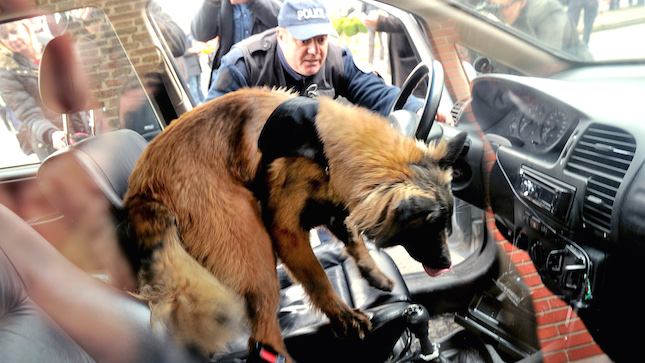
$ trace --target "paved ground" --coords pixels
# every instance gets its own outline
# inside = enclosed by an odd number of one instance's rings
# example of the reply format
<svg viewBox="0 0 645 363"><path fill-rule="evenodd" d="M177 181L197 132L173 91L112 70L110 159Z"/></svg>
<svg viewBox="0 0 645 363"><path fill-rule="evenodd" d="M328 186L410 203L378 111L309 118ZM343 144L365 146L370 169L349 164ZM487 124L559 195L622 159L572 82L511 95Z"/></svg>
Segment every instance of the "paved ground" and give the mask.
<svg viewBox="0 0 645 363"><path fill-rule="evenodd" d="M594 23L593 32L611 29L638 24L645 23L645 6L637 6L629 7L629 0L621 0L619 9L609 10L608 1L602 0L599 5L599 13ZM581 17L579 27L579 31L582 31L582 15ZM637 0L632 0L635 4Z"/></svg>

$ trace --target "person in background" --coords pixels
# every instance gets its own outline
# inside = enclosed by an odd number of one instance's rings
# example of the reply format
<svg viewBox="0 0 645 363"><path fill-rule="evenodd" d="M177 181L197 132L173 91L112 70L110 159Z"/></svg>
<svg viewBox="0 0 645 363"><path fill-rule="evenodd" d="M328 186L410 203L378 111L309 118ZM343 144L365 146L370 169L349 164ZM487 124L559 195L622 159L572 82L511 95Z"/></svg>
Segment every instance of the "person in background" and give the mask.
<svg viewBox="0 0 645 363"><path fill-rule="evenodd" d="M191 94L197 106L204 102L205 97L202 91L201 80L202 69L199 56L203 48L204 44L196 41L191 34L187 34L188 43L191 45L183 56L183 60L186 76Z"/></svg>
<svg viewBox="0 0 645 363"><path fill-rule="evenodd" d="M368 60L369 64L373 66L374 61L375 45L375 37L378 37L379 43L379 58L382 62L384 59L384 52L383 35L382 31L375 27L371 27L366 24L367 28L368 36ZM363 3L361 16L371 13L373 14L378 12L378 8L375 6L367 3ZM361 17L361 21L363 18Z"/></svg>
<svg viewBox="0 0 645 363"><path fill-rule="evenodd" d="M379 14L377 10L373 10L367 13L361 14L361 21L370 29L374 29L375 31L388 33L388 50L390 62L390 68L392 79L392 84L401 87L411 72L418 64L418 60L406 33L403 25L400 20L393 16L386 16ZM413 94L418 97L424 97L427 90L427 82L420 82Z"/></svg>
<svg viewBox="0 0 645 363"><path fill-rule="evenodd" d="M278 25L277 18L281 4L280 0L205 0L193 19L191 25L191 33L197 41L206 42L219 36L219 44L211 65L213 74L211 80L215 77L216 71L220 65L222 56L228 52L234 44L252 35L257 34Z"/></svg>
<svg viewBox="0 0 645 363"><path fill-rule="evenodd" d="M583 41L588 45L595 20L598 14L599 0L570 0L567 11L573 25L577 28L582 10L584 11L583 22Z"/></svg>
<svg viewBox="0 0 645 363"><path fill-rule="evenodd" d="M592 60L592 56L587 47L580 39L576 28L571 22L561 3L557 0L488 0L480 4L480 8L495 16L504 23L520 31L557 49L565 52L582 61Z"/></svg>
<svg viewBox="0 0 645 363"><path fill-rule="evenodd" d="M331 98L344 97L352 103L360 105L383 115L387 115L400 91L399 87L386 85L384 80L374 73L361 70L355 65L350 49L328 42L328 35L339 36L328 18L324 5L317 0L286 0L283 5L278 16L278 28L269 30L249 38L235 45L222 59L222 63L207 96L209 100L244 87L264 86L273 87L282 87L296 91L305 96L327 96ZM422 109L424 103L415 97L410 97L404 108L416 113Z"/></svg>
<svg viewBox="0 0 645 363"><path fill-rule="evenodd" d="M45 107L40 97L38 82L39 66L44 45L36 41L31 22L27 20L20 20L0 25L0 94L9 108L14 112L16 117L21 121L17 136L22 150L27 156L35 152L41 161L54 151L66 146L61 116ZM86 133L89 128L86 120L79 115L72 115L71 120L72 132Z"/></svg>

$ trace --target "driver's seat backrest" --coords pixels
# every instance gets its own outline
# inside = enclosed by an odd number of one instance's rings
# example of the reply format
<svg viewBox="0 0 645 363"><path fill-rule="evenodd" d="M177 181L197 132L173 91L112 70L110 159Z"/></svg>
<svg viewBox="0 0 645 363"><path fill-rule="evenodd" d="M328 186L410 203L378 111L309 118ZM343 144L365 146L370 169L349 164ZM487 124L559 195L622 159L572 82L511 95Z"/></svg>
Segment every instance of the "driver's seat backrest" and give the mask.
<svg viewBox="0 0 645 363"><path fill-rule="evenodd" d="M88 275L70 263L54 247L17 215L4 206L0 204L0 360L4 362L94 362L190 362L196 360L193 355L172 343L168 337L153 331L150 325L150 311L147 305L124 292Z"/></svg>
<svg viewBox="0 0 645 363"><path fill-rule="evenodd" d="M71 145L50 155L40 166L37 176L39 187L45 196L63 215L69 224L73 224L73 234L70 238L70 243L77 243L73 259L81 260L88 272L103 275L119 288L134 289L136 282L130 265L121 249L115 232L117 219L115 213L121 208L124 196L127 191L128 179L139 157L147 145L146 141L140 134L128 129L123 129L93 136Z"/></svg>
<svg viewBox="0 0 645 363"><path fill-rule="evenodd" d="M96 192L101 194L112 208L121 208L124 196L127 191L128 179L139 157L147 145L147 141L140 134L128 129L122 129L91 137L69 146L53 154L42 163L38 172L38 181L40 187L51 202L62 211L75 215L81 211L68 208L71 200L78 191L69 187L80 187L72 184L74 176L78 177L81 170L86 175L82 182L91 182L85 186L95 188ZM81 207L74 202L73 207Z"/></svg>

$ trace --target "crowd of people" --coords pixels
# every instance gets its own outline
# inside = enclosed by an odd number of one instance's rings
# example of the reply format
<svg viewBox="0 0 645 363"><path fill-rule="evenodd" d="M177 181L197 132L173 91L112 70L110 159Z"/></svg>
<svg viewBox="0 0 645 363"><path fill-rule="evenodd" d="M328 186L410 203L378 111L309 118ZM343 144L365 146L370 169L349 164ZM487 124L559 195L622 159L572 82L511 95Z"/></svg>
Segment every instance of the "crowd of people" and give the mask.
<svg viewBox="0 0 645 363"><path fill-rule="evenodd" d="M274 85L292 88L305 94L311 84L310 79L320 71L299 73L296 59L290 62L288 58L291 54L290 37L284 35L287 27L280 23L279 13L293 5L302 9L325 7L322 3L290 0L283 3L277 0L205 0L194 16L191 26L191 36L195 42L206 42L214 38L219 39L219 45L209 59L210 71L206 97L202 96L203 88L197 86L196 75L186 75L197 104L245 86L262 85ZM489 10L499 21L551 46L583 61L589 61L593 58L588 49L592 27L598 12L598 0L569 0L565 5L559 0L487 0L483 2L474 2L473 6ZM392 84L400 87L409 73L419 61L399 19L371 6L362 6L361 11L350 10L367 26L368 36L366 44L370 67L374 62L375 49L379 49L381 62L384 57L383 46L387 48L387 70L391 75ZM352 68L345 67L347 59L354 63L360 63L351 54L343 53L338 58L336 46L325 39L322 51L311 48L308 53L320 52L323 58L319 65L325 73L334 70L334 77L338 77L337 67L343 68L341 74L352 77ZM323 85L317 83L319 93L346 97L344 90L332 80ZM309 39L294 39L303 43L307 41L316 42L316 37L334 35L331 31L324 34L313 34ZM355 101L364 94L355 95L357 89L352 89L350 99ZM250 58L246 53L250 52L254 54L259 51L263 54L260 61L257 54ZM421 97L424 93L422 85L414 94ZM577 26L582 15L583 23L580 33ZM256 74L255 68L264 67L260 74ZM267 44L269 49L261 50ZM331 48L329 55L326 48Z"/></svg>
<svg viewBox="0 0 645 363"><path fill-rule="evenodd" d="M355 12L368 30L367 51L370 65L374 64L375 47L379 49L378 58L383 63L385 47L387 68L393 87L387 85L380 77L365 69L349 50L328 39L329 35L337 37L324 4L316 0L204 0L194 15L190 28L186 33L174 31L170 37L163 35L169 41L194 101L197 105L245 86L273 86L290 88L306 95L339 96L384 114L409 73L418 64L418 59L400 21L381 10L367 5ZM43 49L51 37L43 16L32 19L17 21L0 26L0 114L6 127L17 135L22 150L27 155L35 153L41 160L52 152L65 146L61 117L44 107L38 93L38 68ZM598 0L521 0L471 1L472 5L503 23L584 61L593 59L588 50L593 25L598 13ZM85 133L88 126L83 117L75 117L72 123L77 132ZM412 98L405 107L413 110L421 107L421 100ZM629 6L643 5L643 0L629 0ZM420 97L424 95L423 85L414 94ZM211 73L207 80L201 77L204 73ZM611 0L610 9L619 7ZM583 17L580 33L577 25ZM303 11L314 11L303 17Z"/></svg>

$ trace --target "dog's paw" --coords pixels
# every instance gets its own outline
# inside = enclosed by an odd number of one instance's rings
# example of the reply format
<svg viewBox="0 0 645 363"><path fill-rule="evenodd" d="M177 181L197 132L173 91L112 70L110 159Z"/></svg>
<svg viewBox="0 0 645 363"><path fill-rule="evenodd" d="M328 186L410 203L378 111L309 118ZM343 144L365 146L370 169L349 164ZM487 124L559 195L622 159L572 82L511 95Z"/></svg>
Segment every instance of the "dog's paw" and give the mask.
<svg viewBox="0 0 645 363"><path fill-rule="evenodd" d="M343 336L352 339L364 339L366 335L371 329L372 326L369 317L359 309L349 309L344 311L336 317L330 319L333 327L335 331L339 336Z"/></svg>
<svg viewBox="0 0 645 363"><path fill-rule="evenodd" d="M377 269L369 270L369 272L363 273L363 277L368 281L369 285L374 287L383 291L391 292L394 286L394 281Z"/></svg>

